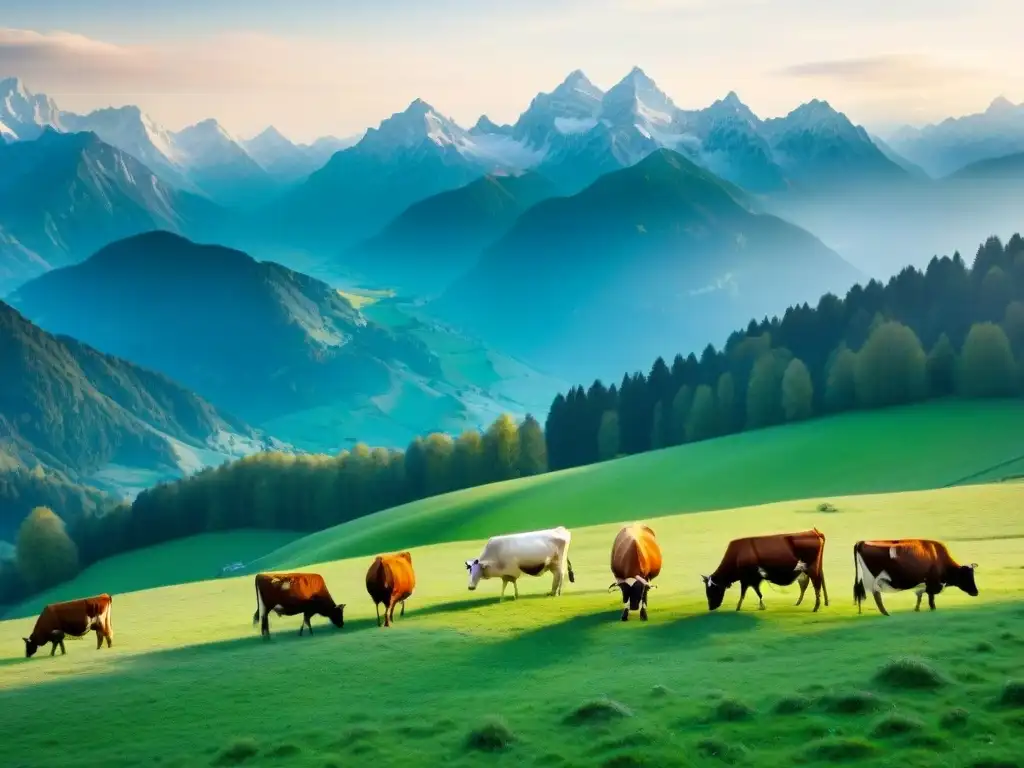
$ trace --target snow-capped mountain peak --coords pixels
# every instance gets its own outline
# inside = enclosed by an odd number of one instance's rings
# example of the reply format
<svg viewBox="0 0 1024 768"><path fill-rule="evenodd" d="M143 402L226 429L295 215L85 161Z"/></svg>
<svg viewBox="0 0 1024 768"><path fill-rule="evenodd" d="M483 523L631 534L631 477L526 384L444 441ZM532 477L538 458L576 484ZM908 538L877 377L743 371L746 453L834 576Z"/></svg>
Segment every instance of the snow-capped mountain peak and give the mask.
<svg viewBox="0 0 1024 768"><path fill-rule="evenodd" d="M411 148L419 145L426 141L438 146L460 148L468 144L468 134L452 120L441 115L429 104L418 97L404 111L396 113L382 121L377 129L369 129L362 142L366 146L385 148Z"/></svg>
<svg viewBox="0 0 1024 768"><path fill-rule="evenodd" d="M42 94L37 95L31 92L19 78L7 78L0 81L0 122L4 127L0 132L9 140L30 140L36 138L45 126L51 126L58 129L62 128L60 112L53 100Z"/></svg>
<svg viewBox="0 0 1024 768"><path fill-rule="evenodd" d="M667 95L639 67L635 67L603 96L600 118L607 124L619 127L633 126L649 138L656 138L660 134L675 134L679 110ZM671 145L675 142L666 136L664 140L658 140L662 145Z"/></svg>
<svg viewBox="0 0 1024 768"><path fill-rule="evenodd" d="M599 101L603 95L602 90L592 83L582 70L577 69L570 73L563 82L556 87L552 93L563 98L568 97L573 97L587 101Z"/></svg>

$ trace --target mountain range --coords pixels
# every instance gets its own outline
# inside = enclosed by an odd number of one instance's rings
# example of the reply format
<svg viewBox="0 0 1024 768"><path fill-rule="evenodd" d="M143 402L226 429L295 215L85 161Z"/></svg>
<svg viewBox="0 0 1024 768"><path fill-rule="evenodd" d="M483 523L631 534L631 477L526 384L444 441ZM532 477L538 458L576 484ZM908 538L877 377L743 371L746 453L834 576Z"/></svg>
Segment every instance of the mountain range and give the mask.
<svg viewBox="0 0 1024 768"><path fill-rule="evenodd" d="M861 275L808 232L762 212L748 194L671 150L659 149L633 166L606 175L575 196L551 198L532 207L494 244L486 249L477 264L429 307L440 316L558 374L578 378L631 370L658 356L703 347L709 339L722 337L730 328L794 302L815 299L827 290L844 290Z"/></svg>
<svg viewBox="0 0 1024 768"><path fill-rule="evenodd" d="M50 268L76 263L114 240L158 228L194 234L210 233L217 222L220 208L205 198L172 187L132 156L105 143L92 133L61 134L46 126L35 140L0 145L0 294Z"/></svg>
<svg viewBox="0 0 1024 768"><path fill-rule="evenodd" d="M937 178L947 176L975 162L1024 152L1024 104L1014 104L1002 96L992 102L984 112L944 120L939 123L918 127L904 126L891 133L885 140L899 153Z"/></svg>

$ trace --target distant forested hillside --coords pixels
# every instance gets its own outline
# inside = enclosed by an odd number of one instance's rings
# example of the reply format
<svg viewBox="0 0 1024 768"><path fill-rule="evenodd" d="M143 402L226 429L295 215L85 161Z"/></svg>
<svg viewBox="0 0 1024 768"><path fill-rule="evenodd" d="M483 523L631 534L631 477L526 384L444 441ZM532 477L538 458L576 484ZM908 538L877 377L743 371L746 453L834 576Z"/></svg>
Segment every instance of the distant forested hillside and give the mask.
<svg viewBox="0 0 1024 768"><path fill-rule="evenodd" d="M626 373L619 384L579 386L555 397L545 426L550 468L559 469L737 432L849 410L875 408L953 395L968 397L1010 397L1024 395L1024 241L1018 233L1005 244L993 236L980 247L970 269L960 256L933 258L925 271L907 267L886 284L875 281L855 286L842 298L826 293L814 308L806 304L791 307L780 317L752 320L746 329L732 334L721 351L710 344L699 354L677 355L671 366L658 357L648 374Z"/></svg>

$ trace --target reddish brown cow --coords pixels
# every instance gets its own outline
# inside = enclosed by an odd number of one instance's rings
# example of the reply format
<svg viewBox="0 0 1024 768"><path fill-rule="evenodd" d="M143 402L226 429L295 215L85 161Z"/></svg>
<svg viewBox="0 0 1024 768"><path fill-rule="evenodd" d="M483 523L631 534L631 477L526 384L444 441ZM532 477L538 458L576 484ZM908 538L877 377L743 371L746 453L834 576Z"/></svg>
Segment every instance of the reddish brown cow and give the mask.
<svg viewBox="0 0 1024 768"><path fill-rule="evenodd" d="M111 613L112 599L110 595L105 593L97 596L47 605L41 612L29 637L23 639L26 646L26 657L32 657L37 649L49 642L53 644L50 655L53 656L59 645L62 655L66 654L64 640L65 636L82 637L90 631L95 631L97 640L97 649L101 648L105 638L108 648L112 646L112 636Z"/></svg>
<svg viewBox="0 0 1024 768"><path fill-rule="evenodd" d="M889 615L882 602L881 593L915 589L917 597L915 611L919 611L923 594L928 593L929 609L935 610L935 596L947 586L955 586L971 596L979 595L975 580L976 564L960 565L953 559L945 545L938 541L922 539L859 541L854 546L855 581L854 596L858 606L858 613L862 613L862 603L868 592L872 594L879 610L884 615Z"/></svg>
<svg viewBox="0 0 1024 768"><path fill-rule="evenodd" d="M377 555L366 574L366 589L375 604L378 626L381 625L379 606L382 602L385 606L384 627L390 626L394 619L394 609L400 601L402 605L400 616L404 616L406 598L411 596L415 587L415 575L410 552L405 551L395 554Z"/></svg>
<svg viewBox="0 0 1024 768"><path fill-rule="evenodd" d="M759 585L764 581L786 587L799 579L800 593L795 605L801 605L808 583L813 584L815 593L814 612L819 611L822 593L826 608L829 604L822 565L825 536L815 528L809 531L744 538L731 541L719 566L711 575L701 577L705 585L709 609L713 611L720 607L726 590L739 580L741 592L736 611L740 610L748 588L753 588L759 599L759 609L764 610L765 606Z"/></svg>
<svg viewBox="0 0 1024 768"><path fill-rule="evenodd" d="M653 530L646 525L636 524L621 528L613 543L611 555L611 569L616 581L609 586L609 592L617 586L622 593L623 603L622 621L627 621L629 611L639 609L641 620L646 621L648 617L647 612L648 596L650 589L654 586L651 582L659 575L662 567L662 554Z"/></svg>
<svg viewBox="0 0 1024 768"><path fill-rule="evenodd" d="M344 604L337 604L331 596L322 577L314 573L258 573L255 578L257 609L253 617L253 625L261 622L261 635L269 639L269 626L268 617L271 610L279 616L303 615L299 636L307 626L312 636L311 617L318 614L327 617L338 629L344 626Z"/></svg>

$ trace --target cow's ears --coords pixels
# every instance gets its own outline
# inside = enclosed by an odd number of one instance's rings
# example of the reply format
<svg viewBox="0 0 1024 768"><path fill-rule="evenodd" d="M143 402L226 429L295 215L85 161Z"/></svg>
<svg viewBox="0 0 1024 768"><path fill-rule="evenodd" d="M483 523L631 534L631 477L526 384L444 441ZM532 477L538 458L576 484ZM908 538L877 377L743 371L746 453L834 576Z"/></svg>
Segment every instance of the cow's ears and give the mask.
<svg viewBox="0 0 1024 768"><path fill-rule="evenodd" d="M705 585L709 582L709 577L705 575L701 575L700 577L702 581Z"/></svg>
<svg viewBox="0 0 1024 768"><path fill-rule="evenodd" d="M975 570L978 568L978 564L976 563L971 563L969 567L973 570Z"/></svg>
<svg viewBox="0 0 1024 768"><path fill-rule="evenodd" d="M24 638L22 638L25 643L28 644L31 642L28 638L22 637Z"/></svg>
<svg viewBox="0 0 1024 768"><path fill-rule="evenodd" d="M468 561L465 561L465 566L467 570L470 570L472 566L472 564L470 560L466 560Z"/></svg>

